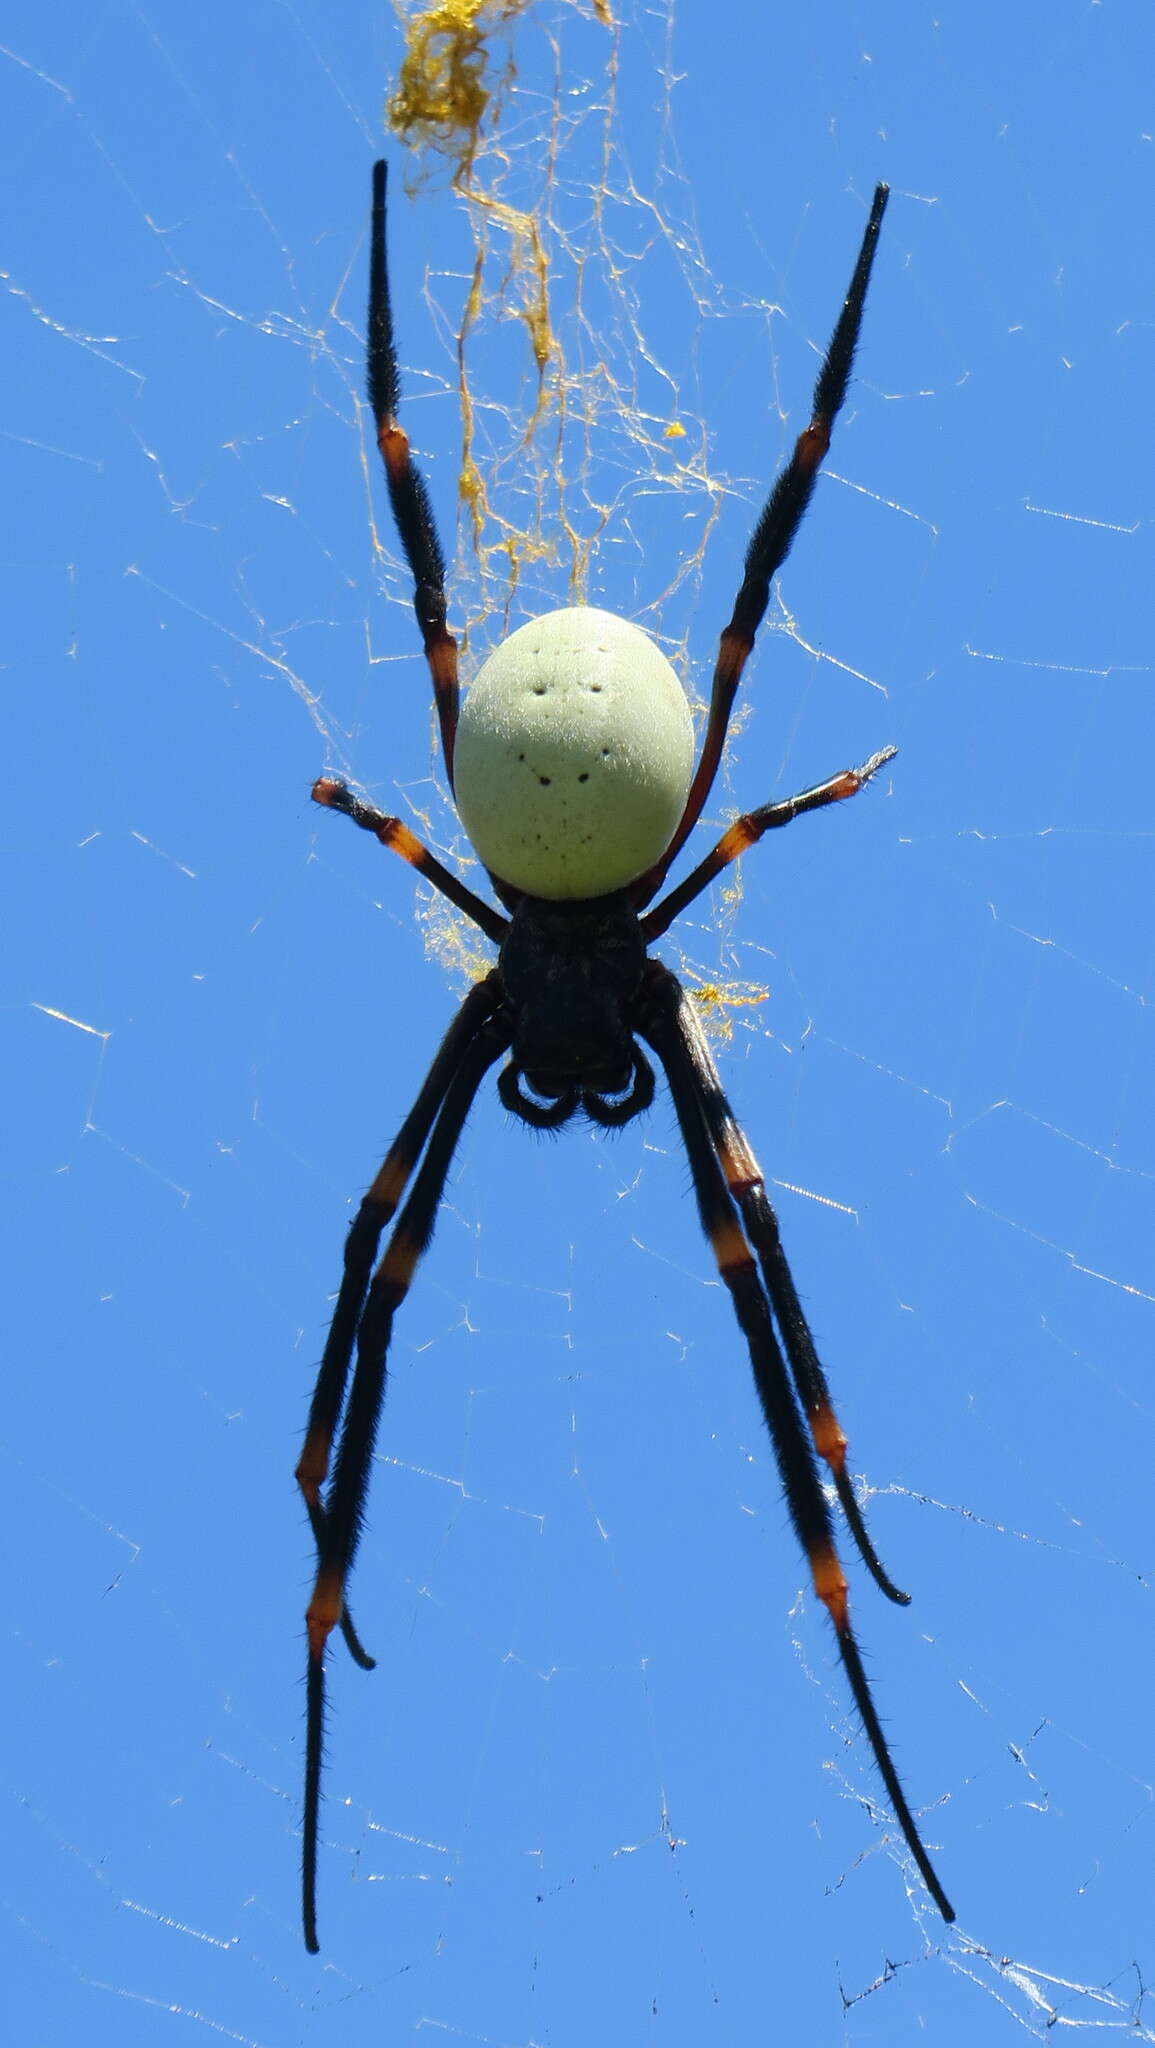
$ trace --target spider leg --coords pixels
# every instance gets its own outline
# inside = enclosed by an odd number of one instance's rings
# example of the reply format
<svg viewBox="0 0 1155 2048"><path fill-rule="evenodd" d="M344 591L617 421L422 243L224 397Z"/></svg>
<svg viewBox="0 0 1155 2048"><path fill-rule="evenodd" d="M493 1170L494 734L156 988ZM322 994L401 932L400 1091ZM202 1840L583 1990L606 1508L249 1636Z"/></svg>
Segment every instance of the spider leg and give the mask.
<svg viewBox="0 0 1155 2048"><path fill-rule="evenodd" d="M898 751L891 746L877 752L858 768L844 770L825 782L784 800L763 806L736 819L690 875L639 921L643 937L648 948L701 892L728 866L771 829L787 825L805 812L816 810L855 795Z"/></svg>
<svg viewBox="0 0 1155 2048"><path fill-rule="evenodd" d="M465 1053L502 998L496 973L470 990L444 1038L415 1101L351 1225L346 1240L342 1281L311 1403L305 1438L296 1472L320 1558L327 1539L322 1492L328 1473L331 1447L341 1414L356 1333L382 1233L392 1218ZM350 1653L362 1668L373 1669L373 1660L364 1650L344 1608L339 1621Z"/></svg>
<svg viewBox="0 0 1155 2048"><path fill-rule="evenodd" d="M508 1018L495 1008L496 973L470 993L441 1048L422 1093L349 1233L358 1240L352 1273L348 1261L333 1331L341 1320L341 1336L334 1348L326 1406L335 1422L355 1327L357 1359L343 1422L334 1475L320 1518L317 1577L308 1612L306 1775L303 1829L303 1916L306 1948L317 1952L316 1883L325 1705L324 1660L328 1636L341 1620L346 1579L353 1564L363 1524L370 1469L385 1392L386 1360L395 1314L407 1294L414 1270L431 1239L448 1171L465 1119L484 1075L507 1049L513 1032ZM429 1134L423 1160L366 1294L368 1272L391 1202L395 1205L412 1161L405 1161L405 1132L417 1133L422 1119ZM369 1202L377 1204L362 1229L360 1220Z"/></svg>
<svg viewBox="0 0 1155 2048"><path fill-rule="evenodd" d="M808 1560L815 1590L830 1615L851 1693L906 1844L943 1918L950 1922L955 1915L932 1866L890 1753L850 1621L847 1585L836 1549L831 1517L791 1379L774 1328L771 1303L718 1158L711 1129L712 1111L700 1054L712 1067L686 994L670 972L653 963L656 969L643 1002L638 1029L655 1050L666 1072L691 1170L700 1218L748 1345L757 1390L794 1529Z"/></svg>
<svg viewBox="0 0 1155 2048"><path fill-rule="evenodd" d="M458 713L457 643L446 627L445 565L425 478L411 458L408 437L398 422L400 383L393 328L385 233L387 165L381 160L373 168L367 355L368 396L376 424L377 443L384 464L394 522L414 580L414 607L432 680L447 775L452 790L454 744Z"/></svg>
<svg viewBox="0 0 1155 2048"><path fill-rule="evenodd" d="M373 806L354 796L342 780L323 776L315 782L311 791L312 800L323 806L341 812L362 828L374 834L382 845L397 853L471 919L499 946L509 930L509 921L473 892L436 858L399 818L382 813Z"/></svg>
<svg viewBox="0 0 1155 2048"><path fill-rule="evenodd" d="M809 502L820 465L829 448L832 428L847 393L881 223L889 194L886 185L875 188L871 210L849 289L815 386L811 422L797 440L790 463L777 479L756 525L745 560L744 575L730 622L721 635L703 746L682 819L662 860L637 884L635 900L640 904L651 900L702 812L720 763L735 695L758 629L767 609L772 581L789 552Z"/></svg>
<svg viewBox="0 0 1155 2048"><path fill-rule="evenodd" d="M681 1033L685 1057L691 1067L699 1104L730 1194L740 1210L746 1234L757 1254L798 1397L816 1450L829 1469L843 1513L863 1561L883 1594L898 1605L910 1605L910 1595L899 1589L884 1570L865 1525L847 1466L848 1443L835 1411L830 1388L782 1246L777 1216L766 1192L764 1178L752 1147L734 1116L693 1004L685 1000L681 1006Z"/></svg>

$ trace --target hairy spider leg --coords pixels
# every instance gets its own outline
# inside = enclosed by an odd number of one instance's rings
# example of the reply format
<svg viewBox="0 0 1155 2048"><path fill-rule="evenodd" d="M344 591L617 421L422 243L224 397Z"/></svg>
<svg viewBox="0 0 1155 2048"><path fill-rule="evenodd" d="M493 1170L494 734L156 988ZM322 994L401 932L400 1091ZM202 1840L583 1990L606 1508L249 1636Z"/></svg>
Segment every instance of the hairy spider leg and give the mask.
<svg viewBox="0 0 1155 2048"><path fill-rule="evenodd" d="M730 1194L739 1209L748 1239L756 1251L799 1400L808 1423L815 1450L829 1468L836 1493L860 1556L883 1594L898 1605L910 1605L910 1595L897 1587L883 1567L867 1530L847 1466L848 1440L838 1420L829 1385L781 1243L777 1216L767 1194L763 1174L748 1139L735 1118L693 1005L685 1002L680 1009L685 1054L692 1066L701 1109Z"/></svg>
<svg viewBox="0 0 1155 2048"><path fill-rule="evenodd" d="M895 757L898 749L888 745L857 768L843 770L825 782L786 799L771 803L738 817L688 877L640 919L640 928L647 947L667 930L680 914L724 869L756 843L768 830L785 826L804 813L825 807L857 794L882 766Z"/></svg>
<svg viewBox="0 0 1155 2048"><path fill-rule="evenodd" d="M303 1446L295 1477L303 1495L320 1561L327 1542L327 1518L321 1495L328 1475L332 1443L339 1424L357 1330L382 1234L394 1215L465 1051L501 1001L500 984L492 973L468 993L437 1052L420 1091L350 1227L345 1244L342 1280L312 1399ZM374 1661L362 1647L347 1608L343 1605L339 1621L350 1654L363 1669L373 1669Z"/></svg>
<svg viewBox="0 0 1155 2048"><path fill-rule="evenodd" d="M367 394L375 418L377 443L383 460L394 522L414 580L414 607L432 680L448 782L453 788L453 757L459 702L457 643L446 627L445 563L425 479L411 457L408 437L398 421L400 386L394 337L386 249L386 205L387 165L381 160L373 167L367 355Z"/></svg>
<svg viewBox="0 0 1155 2048"><path fill-rule="evenodd" d="M722 755L735 694L768 604L772 581L789 552L810 499L820 465L829 448L833 423L845 400L862 320L865 300L889 190L881 183L875 190L871 210L849 289L815 386L811 422L797 440L790 463L776 481L756 525L745 559L744 575L730 622L721 635L703 746L682 819L662 859L634 886L638 905L651 901L698 819L711 790Z"/></svg>
<svg viewBox="0 0 1155 2048"><path fill-rule="evenodd" d="M847 1584L837 1552L829 1508L817 1471L810 1436L804 1424L775 1330L770 1302L715 1150L704 1093L699 1032L688 997L673 975L656 964L658 971L650 980L638 1028L657 1054L668 1079L690 1166L700 1219L748 1346L755 1382L794 1530L808 1561L815 1590L830 1616L851 1693L906 1844L944 1920L953 1921L954 1912L938 1880L891 1757L850 1620Z"/></svg>
<svg viewBox="0 0 1155 2048"><path fill-rule="evenodd" d="M479 926L499 947L509 930L509 921L471 890L436 858L399 818L383 813L354 795L342 780L323 776L315 782L311 792L312 800L325 807L337 810L374 835L383 846L399 855Z"/></svg>
<svg viewBox="0 0 1155 2048"><path fill-rule="evenodd" d="M333 1479L322 1511L317 1577L306 1619L308 1632L306 1774L303 1828L303 1919L306 1948L317 1953L316 1883L325 1702L324 1659L328 1637L343 1613L345 1581L353 1564L363 1524L371 1462L384 1399L387 1355L395 1315L408 1292L414 1271L432 1237L448 1171L469 1110L483 1077L511 1044L512 1027L506 1015L492 1009L491 978L470 993L435 1062L436 1068L452 1038L457 1060L441 1099L417 1176L368 1289L356 1331L356 1364L344 1416ZM460 1030L464 1012L483 989L492 1011L478 1026L479 1004L470 1013L471 1037ZM349 1287L350 1308L357 1294L357 1277Z"/></svg>

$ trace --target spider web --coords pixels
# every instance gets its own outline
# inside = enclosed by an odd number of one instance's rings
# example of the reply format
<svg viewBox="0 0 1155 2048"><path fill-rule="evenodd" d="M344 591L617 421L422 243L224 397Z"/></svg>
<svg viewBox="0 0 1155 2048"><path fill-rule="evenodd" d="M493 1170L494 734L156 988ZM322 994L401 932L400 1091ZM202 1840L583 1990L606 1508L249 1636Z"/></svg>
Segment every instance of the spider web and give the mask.
<svg viewBox="0 0 1155 2048"><path fill-rule="evenodd" d="M434 1246L403 1316L356 1593L375 1676L334 1665L319 1964L300 1951L295 1891L308 1545L289 1478L348 1211L411 1097L452 1002L453 935L429 929L405 871L306 802L317 769L337 765L453 852L421 662L359 402L367 172L406 45L399 25L344 8L105 10L79 35L19 8L7 33L6 430L6 658L15 742L9 806L10 1451L21 1562L9 1596L7 1962L20 2041L456 2039L469 2044L1002 2041L1063 2027L1150 2039L1152 1259L1149 804L1152 282L1138 225L1151 175L1149 13L1126 5L944 23L912 8L797 19L541 6L461 10L490 97L470 155L394 154L393 250L409 424L456 558L452 599L470 663L526 612L584 595L647 623L701 691L765 480L797 433L877 176L894 187L855 387L744 692L743 726L713 818L898 743L887 787L775 838L678 936L682 965L731 1034L723 1075L776 1188L787 1246L829 1367L884 1557L916 1603L893 1614L855 1577L855 1611L890 1738L960 1920L946 1931L914 1890L783 1514L736 1333L698 1233L668 1109L618 1137L534 1142L484 1097L471 1121Z"/></svg>

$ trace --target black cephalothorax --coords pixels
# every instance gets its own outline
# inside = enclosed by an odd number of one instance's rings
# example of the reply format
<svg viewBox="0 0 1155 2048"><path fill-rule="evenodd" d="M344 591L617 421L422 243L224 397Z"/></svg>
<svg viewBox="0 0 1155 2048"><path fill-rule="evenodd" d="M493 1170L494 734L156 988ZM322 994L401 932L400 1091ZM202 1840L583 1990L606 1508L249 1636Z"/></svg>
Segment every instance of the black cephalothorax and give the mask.
<svg viewBox="0 0 1155 2048"><path fill-rule="evenodd" d="M506 1107L531 1125L560 1127L580 1108L591 1120L606 1126L622 1125L651 1104L654 1091L653 1071L634 1040L646 955L638 918L625 892L587 902L560 902L524 897L515 910L499 958L498 968L512 1025L512 1060L499 1077L499 1092ZM521 1083L545 1102L529 1100Z"/></svg>

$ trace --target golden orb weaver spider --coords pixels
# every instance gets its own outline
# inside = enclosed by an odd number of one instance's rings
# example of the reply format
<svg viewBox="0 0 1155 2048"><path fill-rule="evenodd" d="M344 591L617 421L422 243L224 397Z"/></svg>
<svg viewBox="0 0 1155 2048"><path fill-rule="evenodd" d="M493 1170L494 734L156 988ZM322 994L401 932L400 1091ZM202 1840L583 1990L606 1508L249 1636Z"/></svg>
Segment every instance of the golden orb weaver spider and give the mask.
<svg viewBox="0 0 1155 2048"><path fill-rule="evenodd" d="M754 528L732 617L721 637L702 749L692 774L692 732L686 699L666 659L643 631L608 613L577 606L518 628L484 665L459 711L456 642L447 630L444 561L427 490L398 420L399 385L385 247L386 165L373 168L367 386L397 531L415 584L414 605L433 685L447 779L503 912L484 901L439 862L400 820L377 811L329 776L314 783L313 800L346 815L410 863L499 947L497 963L465 998L347 1235L341 1284L296 1472L317 1547L317 1574L308 1613L306 1782L303 1839L303 1913L306 1947L317 1952L316 1901L327 1641L338 1626L356 1663L371 1669L344 1595L361 1533L394 1319L431 1237L451 1162L469 1107L486 1073L508 1054L497 1084L503 1105L526 1125L554 1130L579 1112L604 1129L623 1126L652 1104L656 1080L641 1038L664 1070L688 1159L701 1222L749 1349L754 1380L792 1523L833 1628L851 1693L907 1847L943 1919L954 1919L895 1769L850 1622L847 1587L816 1459L824 1461L859 1555L886 1598L907 1605L875 1554L846 1467L846 1442L787 1261L759 1165L732 1112L692 1004L675 976L647 950L712 880L769 830L856 794L895 753L891 747L799 794L738 817L684 881L648 909L702 812L721 759L734 698L776 575L797 533L848 386L888 188L878 185L850 286L815 386L812 415ZM379 1262L380 1237L406 1199Z"/></svg>

